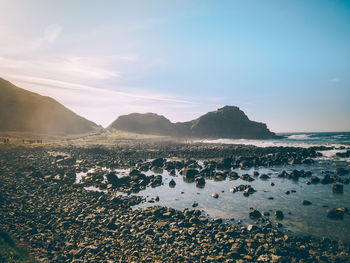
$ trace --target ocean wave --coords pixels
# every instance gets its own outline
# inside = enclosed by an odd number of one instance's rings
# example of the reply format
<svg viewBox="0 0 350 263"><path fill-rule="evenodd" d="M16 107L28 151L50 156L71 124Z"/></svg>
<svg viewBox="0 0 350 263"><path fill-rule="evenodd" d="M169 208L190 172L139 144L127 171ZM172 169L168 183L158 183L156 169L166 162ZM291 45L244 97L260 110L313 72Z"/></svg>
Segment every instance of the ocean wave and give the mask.
<svg viewBox="0 0 350 263"><path fill-rule="evenodd" d="M306 140L315 139L317 138L312 138L313 134L293 134L295 135L291 135L287 137L288 139L297 140Z"/></svg>
<svg viewBox="0 0 350 263"><path fill-rule="evenodd" d="M350 146L346 144L341 144L329 142L318 143L312 142L285 141L285 140L264 140L242 139L213 139L215 140L206 139L204 140L198 140L188 141L190 142L197 143L197 142L201 143L216 144L221 144L244 145L251 145L259 147L294 147L307 148L315 146L324 146L338 148L342 147L347 148Z"/></svg>

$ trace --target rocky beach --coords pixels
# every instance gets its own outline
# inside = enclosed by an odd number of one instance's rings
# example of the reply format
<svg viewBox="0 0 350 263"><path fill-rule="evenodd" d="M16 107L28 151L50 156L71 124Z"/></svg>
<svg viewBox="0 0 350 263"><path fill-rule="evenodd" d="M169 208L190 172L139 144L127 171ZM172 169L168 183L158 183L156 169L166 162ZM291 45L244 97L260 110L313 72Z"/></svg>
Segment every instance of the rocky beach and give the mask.
<svg viewBox="0 0 350 263"><path fill-rule="evenodd" d="M346 191L349 180L348 166L338 167L332 171L316 174L297 169L287 170L279 169L277 174L248 173L249 169L286 166L313 165L327 147L298 148L294 147L270 147L260 148L255 146L189 143L133 141L113 146L102 146L18 145L0 144L0 194L0 228L11 236L19 247L23 248L39 262L349 262L350 248L348 240L316 236L309 233L298 235L282 226L288 218L288 207L264 211L258 206L242 208L247 219L231 219L215 216L200 208L205 199L195 202L191 199L191 207L180 209L175 206L165 206L161 195L145 196L145 191L161 189L164 194L180 187L179 179L194 189L207 189L211 194L206 197L217 202L217 210L224 194L230 194L234 200L241 192L246 201L262 192L253 183L266 180L271 188L281 180L306 180L304 191L316 184L322 185L331 191ZM340 205L335 207L325 207L323 217L332 220L333 224L347 220L350 216L347 207ZM225 193L213 191L210 187L223 182L237 183L235 187L225 187ZM301 207L311 207L316 205L308 200L299 200ZM294 194L291 190L286 196ZM266 203L273 201L266 198ZM244 172L234 172L238 169Z"/></svg>

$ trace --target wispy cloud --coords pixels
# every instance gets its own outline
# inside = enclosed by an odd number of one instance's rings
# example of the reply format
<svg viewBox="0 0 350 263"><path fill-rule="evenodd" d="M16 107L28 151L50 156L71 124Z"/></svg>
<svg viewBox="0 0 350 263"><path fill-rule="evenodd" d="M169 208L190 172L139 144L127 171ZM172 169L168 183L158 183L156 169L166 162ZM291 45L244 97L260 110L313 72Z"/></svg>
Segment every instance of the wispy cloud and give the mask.
<svg viewBox="0 0 350 263"><path fill-rule="evenodd" d="M329 82L338 82L341 80L337 77L332 77L334 78L329 79Z"/></svg>
<svg viewBox="0 0 350 263"><path fill-rule="evenodd" d="M203 113L207 110L213 110L221 99L202 97L198 95L194 98L172 94L163 90L154 91L154 87L150 87L145 84L131 84L149 73L170 66L171 62L159 55L157 50L152 50L151 54L145 53L145 33L161 21L152 19L144 21L137 21L124 25L104 25L69 34L69 30L58 24L45 25L34 34L20 34L12 28L0 26L0 76L9 80L19 87L47 96L52 97L75 112L105 127L120 115L136 112L155 112L164 115L174 121L186 121L198 117L199 112Z"/></svg>
<svg viewBox="0 0 350 263"><path fill-rule="evenodd" d="M93 79L102 80L116 77L120 77L122 73L108 69L105 65L105 59L92 58L86 57L59 57L36 59L29 58L27 59L21 59L7 58L0 55L0 69L3 72L16 71L17 73L22 72L30 73L34 75L55 76L59 76L59 78L66 78L78 80L89 80Z"/></svg>
<svg viewBox="0 0 350 263"><path fill-rule="evenodd" d="M45 40L50 43L54 43L59 36L62 30L61 26L60 26L56 24L50 24L52 25L48 25L45 29L44 36L44 40Z"/></svg>
<svg viewBox="0 0 350 263"><path fill-rule="evenodd" d="M38 78L29 76L17 75L8 75L7 78L15 84L37 93L53 97L79 114L105 126L111 123L118 116L124 114L128 114L132 112L154 112L161 113L177 121L179 111L188 111L198 106L198 103L167 94L153 93L142 90L131 89L129 92L116 90L109 90L103 88L51 79ZM190 119L191 116L184 116L185 120Z"/></svg>

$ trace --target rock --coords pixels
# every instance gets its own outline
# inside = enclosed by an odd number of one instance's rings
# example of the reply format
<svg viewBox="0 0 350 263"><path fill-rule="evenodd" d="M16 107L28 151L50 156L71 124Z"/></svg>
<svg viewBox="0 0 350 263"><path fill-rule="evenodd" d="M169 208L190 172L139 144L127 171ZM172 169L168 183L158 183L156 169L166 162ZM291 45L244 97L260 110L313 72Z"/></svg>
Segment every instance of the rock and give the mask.
<svg viewBox="0 0 350 263"><path fill-rule="evenodd" d="M333 184L332 189L334 194L335 193L343 193L343 185L341 184Z"/></svg>
<svg viewBox="0 0 350 263"><path fill-rule="evenodd" d="M252 231L254 231L258 229L258 227L254 225L249 225L247 228L247 230L251 232Z"/></svg>
<svg viewBox="0 0 350 263"><path fill-rule="evenodd" d="M201 187L205 185L205 179L201 176L195 178L196 185L197 187Z"/></svg>
<svg viewBox="0 0 350 263"><path fill-rule="evenodd" d="M334 182L334 179L328 174L327 174L323 177L325 178L322 178L320 182L322 183L320 184L330 184Z"/></svg>
<svg viewBox="0 0 350 263"><path fill-rule="evenodd" d="M229 173L229 178L232 180L236 180L240 177L239 176L237 172L233 172Z"/></svg>
<svg viewBox="0 0 350 263"><path fill-rule="evenodd" d="M240 178L243 180L250 182L254 181L255 179L251 177L251 176L247 174L243 174Z"/></svg>
<svg viewBox="0 0 350 263"><path fill-rule="evenodd" d="M347 152L338 152L337 151L336 156L343 158L349 158L350 156L350 150L345 151Z"/></svg>
<svg viewBox="0 0 350 263"><path fill-rule="evenodd" d="M196 203L195 201L192 205L192 207L197 207L198 205L197 201Z"/></svg>
<svg viewBox="0 0 350 263"><path fill-rule="evenodd" d="M249 211L249 217L252 219L256 219L261 218L261 214L258 210L252 209Z"/></svg>
<svg viewBox="0 0 350 263"><path fill-rule="evenodd" d="M183 172L183 176L188 179L195 179L195 176L199 173L198 170L194 169L185 169Z"/></svg>
<svg viewBox="0 0 350 263"><path fill-rule="evenodd" d="M116 174L115 172L112 172L106 175L107 179L107 180L112 186L113 187L118 187L119 185L119 179Z"/></svg>
<svg viewBox="0 0 350 263"><path fill-rule="evenodd" d="M338 167L336 170L336 174L340 176L343 176L348 174L349 172L350 171L342 167Z"/></svg>
<svg viewBox="0 0 350 263"><path fill-rule="evenodd" d="M171 180L169 183L169 187L174 188L176 186L176 182L172 179Z"/></svg>
<svg viewBox="0 0 350 263"><path fill-rule="evenodd" d="M265 211L261 213L263 214L262 215L267 217L270 216L270 213L266 211Z"/></svg>
<svg viewBox="0 0 350 263"><path fill-rule="evenodd" d="M284 215L282 211L278 210L276 211L275 211L274 215L275 219L279 220L283 220L284 219Z"/></svg>
<svg viewBox="0 0 350 263"><path fill-rule="evenodd" d="M158 158L156 159L151 162L151 166L154 167L162 167L164 166L164 162L167 161L163 158Z"/></svg>
<svg viewBox="0 0 350 263"><path fill-rule="evenodd" d="M271 179L269 178L271 177L266 174L262 174L259 178L263 180L264 180Z"/></svg>
<svg viewBox="0 0 350 263"><path fill-rule="evenodd" d="M312 204L310 201L306 200L302 200L302 205L307 206Z"/></svg>
<svg viewBox="0 0 350 263"><path fill-rule="evenodd" d="M327 217L333 219L342 219L344 218L344 214L347 209L345 208L335 208L327 210Z"/></svg>
<svg viewBox="0 0 350 263"><path fill-rule="evenodd" d="M320 180L317 176L311 176L310 180L311 178L311 183L313 184L317 184L321 181Z"/></svg>
<svg viewBox="0 0 350 263"><path fill-rule="evenodd" d="M214 198L218 198L219 196L217 193L213 193L210 195Z"/></svg>

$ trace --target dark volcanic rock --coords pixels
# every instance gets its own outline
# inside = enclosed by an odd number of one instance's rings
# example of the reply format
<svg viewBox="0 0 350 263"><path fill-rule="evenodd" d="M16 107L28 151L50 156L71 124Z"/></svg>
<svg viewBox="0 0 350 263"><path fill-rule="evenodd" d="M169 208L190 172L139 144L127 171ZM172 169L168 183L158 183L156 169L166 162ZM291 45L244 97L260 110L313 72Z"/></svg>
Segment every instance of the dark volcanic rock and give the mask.
<svg viewBox="0 0 350 263"><path fill-rule="evenodd" d="M341 176L346 175L349 173L349 170L346 169L342 167L338 167L336 170L337 175Z"/></svg>
<svg viewBox="0 0 350 263"><path fill-rule="evenodd" d="M279 220L283 220L284 219L284 215L282 211L278 210L277 211L276 210L274 214L275 218L275 219Z"/></svg>
<svg viewBox="0 0 350 263"><path fill-rule="evenodd" d="M302 205L307 206L312 204L310 201L306 200L302 200Z"/></svg>
<svg viewBox="0 0 350 263"><path fill-rule="evenodd" d="M334 184L332 187L333 193L343 193L343 185L341 184Z"/></svg>
<svg viewBox="0 0 350 263"><path fill-rule="evenodd" d="M342 208L335 208L327 210L327 217L331 218L332 219L343 219L344 217L344 213L348 211L346 207L345 209L344 207Z"/></svg>
<svg viewBox="0 0 350 263"><path fill-rule="evenodd" d="M176 183L172 178L170 182L169 181L169 186L173 188L176 186Z"/></svg>
<svg viewBox="0 0 350 263"><path fill-rule="evenodd" d="M183 176L188 179L195 179L195 176L198 175L199 171L198 173L198 170L194 169L185 169L183 172Z"/></svg>
<svg viewBox="0 0 350 263"><path fill-rule="evenodd" d="M252 219L256 219L261 218L262 215L261 214L258 210L252 209L249 211L249 217Z"/></svg>

